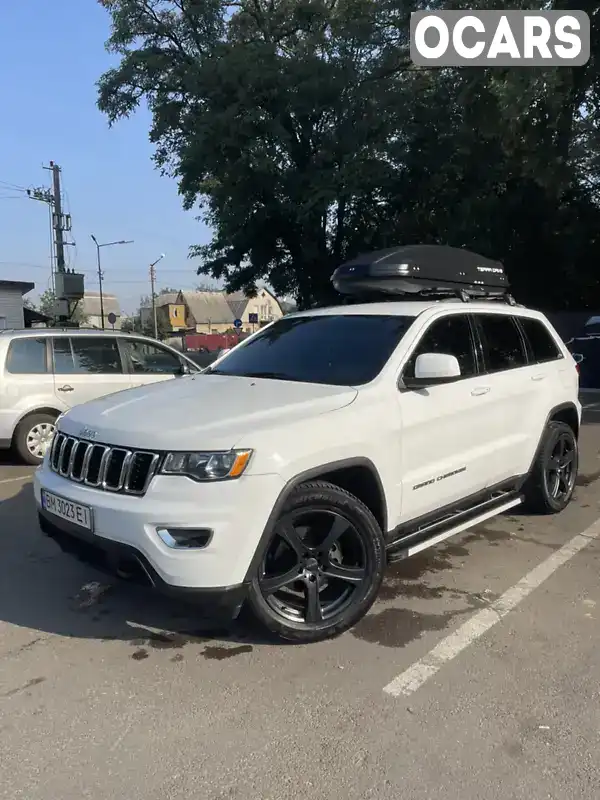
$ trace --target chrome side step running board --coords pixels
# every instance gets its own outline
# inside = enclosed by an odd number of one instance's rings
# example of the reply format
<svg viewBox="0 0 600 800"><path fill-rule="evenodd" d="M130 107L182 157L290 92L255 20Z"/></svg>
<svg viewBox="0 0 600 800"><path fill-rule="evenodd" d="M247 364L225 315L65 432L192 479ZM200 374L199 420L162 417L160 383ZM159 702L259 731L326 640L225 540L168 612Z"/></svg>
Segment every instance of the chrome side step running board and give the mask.
<svg viewBox="0 0 600 800"><path fill-rule="evenodd" d="M487 504L487 509L465 519L461 522L457 522L453 526L451 520L446 520L445 524L450 526L440 530L442 526L440 523L431 527L440 531L429 536L413 543L408 542L403 546L402 540L391 543L388 547L388 563L392 563L409 557L430 547L440 543L453 536L469 528L482 523L487 520L521 504L524 500L522 495L513 496L509 499L501 498L503 502L498 502L492 506Z"/></svg>

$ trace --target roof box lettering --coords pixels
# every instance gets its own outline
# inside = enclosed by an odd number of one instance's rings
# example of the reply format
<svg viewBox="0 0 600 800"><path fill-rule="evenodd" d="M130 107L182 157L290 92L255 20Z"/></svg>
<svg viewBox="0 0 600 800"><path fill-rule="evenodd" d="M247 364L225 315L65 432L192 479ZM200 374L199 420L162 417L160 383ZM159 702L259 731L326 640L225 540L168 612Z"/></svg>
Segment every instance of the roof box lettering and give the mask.
<svg viewBox="0 0 600 800"><path fill-rule="evenodd" d="M414 245L387 249L361 255L337 268L331 279L336 290L345 295L383 294L392 295L457 295L465 297L502 297L509 293L509 284L502 264L465 249L434 245Z"/></svg>

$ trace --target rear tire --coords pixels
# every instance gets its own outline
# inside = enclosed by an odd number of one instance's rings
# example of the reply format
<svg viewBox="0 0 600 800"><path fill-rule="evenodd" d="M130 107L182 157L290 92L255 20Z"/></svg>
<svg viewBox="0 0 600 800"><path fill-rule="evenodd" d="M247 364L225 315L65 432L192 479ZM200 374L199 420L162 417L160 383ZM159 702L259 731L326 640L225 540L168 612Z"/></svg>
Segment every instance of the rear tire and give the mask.
<svg viewBox="0 0 600 800"><path fill-rule="evenodd" d="M300 643L311 643L337 636L352 627L366 614L376 598L383 578L386 563L384 536L371 511L357 497L334 485L320 480L298 486L291 492L272 531L255 573L251 578L248 601L249 609L262 626L282 639Z"/></svg>
<svg viewBox="0 0 600 800"><path fill-rule="evenodd" d="M554 514L564 510L571 500L575 489L578 467L578 443L574 432L570 426L562 422L550 421L545 429L537 456L523 490L525 497L525 508L533 513L546 514Z"/></svg>
<svg viewBox="0 0 600 800"><path fill-rule="evenodd" d="M25 463L36 467L42 463L45 452L50 445L54 434L57 415L53 415L47 412L41 412L28 415L19 424L16 429L13 442L14 448L19 458Z"/></svg>

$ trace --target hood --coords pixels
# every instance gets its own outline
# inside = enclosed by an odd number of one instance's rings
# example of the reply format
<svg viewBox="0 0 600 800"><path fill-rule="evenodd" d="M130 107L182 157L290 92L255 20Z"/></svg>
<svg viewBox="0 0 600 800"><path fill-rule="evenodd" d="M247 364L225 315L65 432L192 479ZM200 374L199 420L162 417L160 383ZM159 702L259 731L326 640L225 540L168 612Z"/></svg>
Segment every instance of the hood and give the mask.
<svg viewBox="0 0 600 800"><path fill-rule="evenodd" d="M59 428L72 436L81 436L83 427L96 431L95 441L104 443L151 450L177 450L230 449L246 434L264 428L270 428L333 411L350 404L358 394L355 388L265 379L200 374L166 381L113 394L72 408L60 419Z"/></svg>

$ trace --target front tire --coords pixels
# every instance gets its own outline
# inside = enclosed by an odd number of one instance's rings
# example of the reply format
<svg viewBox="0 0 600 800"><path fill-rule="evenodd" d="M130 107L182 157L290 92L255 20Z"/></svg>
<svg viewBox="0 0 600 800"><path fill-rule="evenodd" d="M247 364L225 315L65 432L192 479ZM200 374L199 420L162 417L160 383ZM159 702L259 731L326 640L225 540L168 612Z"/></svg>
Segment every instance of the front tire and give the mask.
<svg viewBox="0 0 600 800"><path fill-rule="evenodd" d="M554 514L564 510L571 500L575 489L578 468L578 442L573 429L565 423L557 421L550 421L545 429L537 456L524 487L525 507L532 512L542 514Z"/></svg>
<svg viewBox="0 0 600 800"><path fill-rule="evenodd" d="M55 430L56 415L45 412L31 414L23 419L17 427L14 437L14 449L21 460L25 463L36 467L42 463L46 450L50 447Z"/></svg>
<svg viewBox="0 0 600 800"><path fill-rule="evenodd" d="M359 499L335 485L322 481L301 484L291 492L275 524L257 569L251 580L248 602L250 610L262 625L282 639L302 643L316 642L336 636L352 627L367 613L377 596L385 570L385 544L382 531L372 513Z"/></svg>

